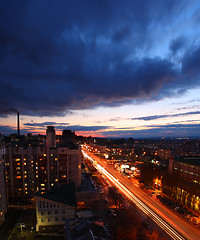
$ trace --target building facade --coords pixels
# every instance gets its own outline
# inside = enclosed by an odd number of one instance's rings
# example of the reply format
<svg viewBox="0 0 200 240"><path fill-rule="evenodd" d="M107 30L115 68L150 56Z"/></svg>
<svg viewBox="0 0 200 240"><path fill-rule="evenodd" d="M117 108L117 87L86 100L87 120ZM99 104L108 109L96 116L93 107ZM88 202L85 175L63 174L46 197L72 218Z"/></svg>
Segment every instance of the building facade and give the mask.
<svg viewBox="0 0 200 240"><path fill-rule="evenodd" d="M192 182L200 184L200 157L182 157L180 158L174 158L176 159L171 158L169 161L169 172L177 175L181 177L180 178L190 182Z"/></svg>
<svg viewBox="0 0 200 240"><path fill-rule="evenodd" d="M36 194L36 216L37 218L36 231L45 232L51 232L55 231L64 230L65 219L67 218L71 218L75 217L76 209L76 204L75 185L72 183L71 183L60 186L53 191L44 193L45 194Z"/></svg>
<svg viewBox="0 0 200 240"><path fill-rule="evenodd" d="M77 189L81 184L81 151L80 147L73 148L65 147L47 148L43 146L39 147L32 147L32 146L25 148L24 147L8 146L6 149L6 178L8 190L8 196L10 200L14 200L16 198L20 198L25 197L29 198L33 197L36 191L41 191L42 193L60 185L65 184L70 182L74 182Z"/></svg>
<svg viewBox="0 0 200 240"><path fill-rule="evenodd" d="M164 176L162 180L162 192L174 201L181 206L186 207L192 211L200 216L200 157L180 157L182 158L169 159L169 173Z"/></svg>
<svg viewBox="0 0 200 240"><path fill-rule="evenodd" d="M7 194L6 187L5 170L5 163L4 159L5 153L5 148L2 143L0 146L0 226L2 225L5 220L5 214L7 211Z"/></svg>
<svg viewBox="0 0 200 240"><path fill-rule="evenodd" d="M48 148L52 147L50 148L55 148L56 146L56 139L55 130L53 126L47 126L46 135L46 147Z"/></svg>

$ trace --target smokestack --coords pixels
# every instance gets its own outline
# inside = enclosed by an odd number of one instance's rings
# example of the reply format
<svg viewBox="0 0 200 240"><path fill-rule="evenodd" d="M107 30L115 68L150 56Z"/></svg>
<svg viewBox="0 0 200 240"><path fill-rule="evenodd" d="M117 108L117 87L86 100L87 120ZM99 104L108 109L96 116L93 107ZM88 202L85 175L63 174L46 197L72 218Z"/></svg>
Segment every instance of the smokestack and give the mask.
<svg viewBox="0 0 200 240"><path fill-rule="evenodd" d="M19 116L19 112L17 112L17 134L19 137L20 133L20 127Z"/></svg>

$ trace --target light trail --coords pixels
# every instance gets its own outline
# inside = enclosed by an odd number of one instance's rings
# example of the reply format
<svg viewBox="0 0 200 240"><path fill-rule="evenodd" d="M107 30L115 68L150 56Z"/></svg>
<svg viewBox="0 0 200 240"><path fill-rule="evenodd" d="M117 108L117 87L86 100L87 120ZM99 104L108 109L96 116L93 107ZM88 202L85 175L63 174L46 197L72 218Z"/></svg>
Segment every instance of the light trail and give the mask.
<svg viewBox="0 0 200 240"><path fill-rule="evenodd" d="M191 238L185 238L182 236L159 216L151 209L145 204L137 197L127 188L121 183L99 164L82 150L83 155L91 161L96 169L106 176L126 197L130 200L140 209L147 215L158 225L172 238L176 240L180 240L189 239Z"/></svg>

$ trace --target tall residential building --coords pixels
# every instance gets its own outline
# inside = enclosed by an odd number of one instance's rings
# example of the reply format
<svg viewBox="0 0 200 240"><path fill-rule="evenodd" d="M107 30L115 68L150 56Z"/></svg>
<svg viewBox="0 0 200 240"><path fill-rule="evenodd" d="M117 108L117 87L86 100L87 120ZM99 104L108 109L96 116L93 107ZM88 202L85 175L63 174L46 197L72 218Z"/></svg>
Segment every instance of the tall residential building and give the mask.
<svg viewBox="0 0 200 240"><path fill-rule="evenodd" d="M5 163L4 158L5 152L5 148L1 143L0 146L0 227L5 220L5 214L7 211L7 193L6 188L5 171Z"/></svg>
<svg viewBox="0 0 200 240"><path fill-rule="evenodd" d="M32 197L34 194L38 189L38 160L37 147L31 147L31 146L26 148L13 146L8 146L6 149L6 178L7 182L8 194L9 199L11 199L23 197Z"/></svg>
<svg viewBox="0 0 200 240"><path fill-rule="evenodd" d="M53 126L47 126L46 135L46 147L49 148L55 148L56 146L56 139L55 130Z"/></svg>
<svg viewBox="0 0 200 240"><path fill-rule="evenodd" d="M6 175L8 191L8 196L10 200L17 198L25 197L29 198L34 196L35 192L39 190L43 193L57 186L71 182L74 182L76 187L79 187L81 184L81 151L80 147L74 146L73 147L62 146L55 148L47 148L43 146L38 147L34 147L30 146L26 148L24 147L8 146L6 153Z"/></svg>

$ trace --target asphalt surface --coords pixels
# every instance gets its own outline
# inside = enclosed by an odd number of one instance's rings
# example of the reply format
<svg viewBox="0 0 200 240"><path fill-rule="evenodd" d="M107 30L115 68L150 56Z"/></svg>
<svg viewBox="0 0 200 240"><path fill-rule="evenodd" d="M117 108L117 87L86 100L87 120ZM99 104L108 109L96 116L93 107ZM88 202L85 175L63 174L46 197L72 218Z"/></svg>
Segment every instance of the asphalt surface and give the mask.
<svg viewBox="0 0 200 240"><path fill-rule="evenodd" d="M180 236L178 235L171 238L178 239L183 239L196 240L200 239L200 230L193 226L184 219L174 213L164 205L157 200L151 196L138 186L137 182L133 182L125 176L119 172L115 170L112 166L108 165L106 160L103 160L90 152L84 149L85 152L101 166L104 168L99 171L104 171L104 169L111 175L107 176L109 177L113 176L115 180L112 180L118 182L119 189L123 192L123 191L127 192L125 189L127 189L131 192L126 193L133 199L135 195L138 200L142 202L141 204L145 206L152 211L152 218L158 216L160 219L152 219L158 222L156 224L162 224L165 228L165 223L166 225L166 231L170 231L167 228L168 224L169 227L180 233ZM147 210L147 215L149 214ZM107 174L106 172L103 173ZM130 195L133 194L134 196ZM155 216L154 215L155 212Z"/></svg>

